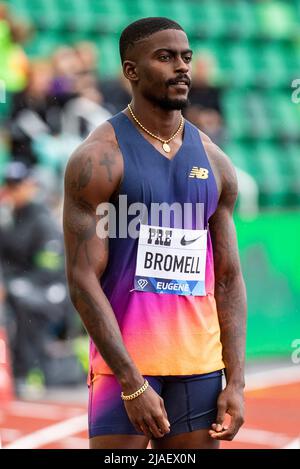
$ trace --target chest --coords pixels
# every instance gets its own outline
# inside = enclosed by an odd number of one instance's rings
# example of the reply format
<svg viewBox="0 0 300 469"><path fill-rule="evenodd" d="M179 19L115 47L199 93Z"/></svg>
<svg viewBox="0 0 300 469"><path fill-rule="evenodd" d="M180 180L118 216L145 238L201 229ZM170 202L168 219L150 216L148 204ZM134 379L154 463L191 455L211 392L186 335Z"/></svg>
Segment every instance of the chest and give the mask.
<svg viewBox="0 0 300 469"><path fill-rule="evenodd" d="M197 145L185 145L185 147L179 150L171 160L162 155L155 149L146 149L142 146L135 146L126 156L126 163L124 166L124 174L122 186L122 192L127 195L129 203L142 202L148 206L150 203L161 203L165 202L170 203L176 202L181 204L190 203L208 203L215 195L216 184L215 179L207 158L204 153Z"/></svg>

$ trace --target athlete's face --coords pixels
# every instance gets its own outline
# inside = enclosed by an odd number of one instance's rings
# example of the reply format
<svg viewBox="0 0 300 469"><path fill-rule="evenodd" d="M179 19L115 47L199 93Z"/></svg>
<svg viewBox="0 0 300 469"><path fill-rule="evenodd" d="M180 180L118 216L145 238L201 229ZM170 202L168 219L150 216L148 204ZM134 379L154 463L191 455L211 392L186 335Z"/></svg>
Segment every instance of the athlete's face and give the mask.
<svg viewBox="0 0 300 469"><path fill-rule="evenodd" d="M149 37L139 42L135 47L136 65L135 69L136 75L136 79L134 80L136 91L140 92L144 97L157 104L164 109L183 109L188 103L188 95L191 84L191 68L192 52L190 48L186 34L180 30L170 29L155 33Z"/></svg>

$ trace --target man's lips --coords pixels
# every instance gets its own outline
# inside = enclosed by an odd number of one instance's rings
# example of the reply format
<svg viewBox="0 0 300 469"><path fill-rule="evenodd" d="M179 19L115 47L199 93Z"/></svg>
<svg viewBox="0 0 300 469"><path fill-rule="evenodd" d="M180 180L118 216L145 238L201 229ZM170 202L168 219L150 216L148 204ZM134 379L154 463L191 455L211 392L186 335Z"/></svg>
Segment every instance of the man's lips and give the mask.
<svg viewBox="0 0 300 469"><path fill-rule="evenodd" d="M171 92L172 89L175 93L180 93L186 95L189 91L190 88L189 87L186 83L180 82L178 83L172 84L168 86L168 88Z"/></svg>
<svg viewBox="0 0 300 469"><path fill-rule="evenodd" d="M188 87L189 88L191 83L189 79L187 78L181 78L183 79L169 80L168 82L168 86Z"/></svg>
<svg viewBox="0 0 300 469"><path fill-rule="evenodd" d="M181 86L188 87L187 83L183 82L179 82L175 83L168 86Z"/></svg>

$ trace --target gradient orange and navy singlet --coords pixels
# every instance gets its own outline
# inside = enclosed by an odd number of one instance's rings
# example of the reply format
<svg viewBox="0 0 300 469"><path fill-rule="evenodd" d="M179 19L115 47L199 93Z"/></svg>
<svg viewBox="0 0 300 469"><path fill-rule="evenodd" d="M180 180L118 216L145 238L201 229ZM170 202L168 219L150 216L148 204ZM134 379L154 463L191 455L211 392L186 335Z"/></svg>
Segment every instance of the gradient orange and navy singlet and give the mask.
<svg viewBox="0 0 300 469"><path fill-rule="evenodd" d="M109 239L109 261L101 280L101 285L115 313L125 345L141 374L159 376L203 374L224 368L220 338L220 330L214 294L214 272L213 253L208 222L217 207L218 197L216 182L197 128L185 120L183 143L171 161L157 151L142 135L127 116L121 112L109 120L114 129L124 162L124 173L118 197L126 196L127 205L132 211L128 217L128 225L137 215L132 204L142 203L149 210L144 228L146 235L145 246L124 233L124 226L120 230L119 221L128 209L114 200L117 223L117 236ZM164 203L170 205L175 203L183 205L188 203L194 207L202 203L203 210L200 227L196 215L192 215L188 225L184 225L188 230L176 240L172 230L176 225L175 219L170 218L170 226L166 226L163 219L151 221L151 205ZM100 374L113 374L91 340L90 347L90 380ZM197 281L197 269L201 270L201 259L194 258L196 246L201 241L205 249L204 267L205 271L203 283ZM167 273L173 269L174 281L159 274L162 269ZM137 269L138 249L141 256L146 249L146 255L139 261L141 269ZM185 272L192 272L190 283L184 280ZM148 266L150 274L145 276ZM190 249L188 257L186 249Z"/></svg>

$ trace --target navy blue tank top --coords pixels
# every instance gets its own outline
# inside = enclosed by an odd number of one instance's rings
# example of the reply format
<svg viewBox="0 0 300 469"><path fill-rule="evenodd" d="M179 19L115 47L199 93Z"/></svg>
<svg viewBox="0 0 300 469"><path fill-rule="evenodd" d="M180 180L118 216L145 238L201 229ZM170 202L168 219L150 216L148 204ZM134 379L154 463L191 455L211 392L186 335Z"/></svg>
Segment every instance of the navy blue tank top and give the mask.
<svg viewBox="0 0 300 469"><path fill-rule="evenodd" d="M205 373L223 368L219 326L214 296L214 271L212 246L209 234L208 220L215 211L218 203L218 192L216 182L200 136L199 130L189 122L185 120L182 145L172 159L168 159L146 140L139 130L125 114L121 112L109 120L114 130L124 163L124 171L117 199L111 201L115 207L117 221L133 203L141 203L150 210L152 204L166 204L180 203L203 204L203 226L196 226L193 217L189 229L208 229L205 282L206 296L185 296L136 291L134 287L138 240L127 236L123 233L109 239L109 261L101 279L101 285L115 313L126 347L142 373L155 375ZM91 349L91 364L93 374L102 373L112 373L92 342ZM119 205L120 196L126 196L127 207ZM128 217L128 224L138 215L132 212ZM146 222L151 223L149 216Z"/></svg>

